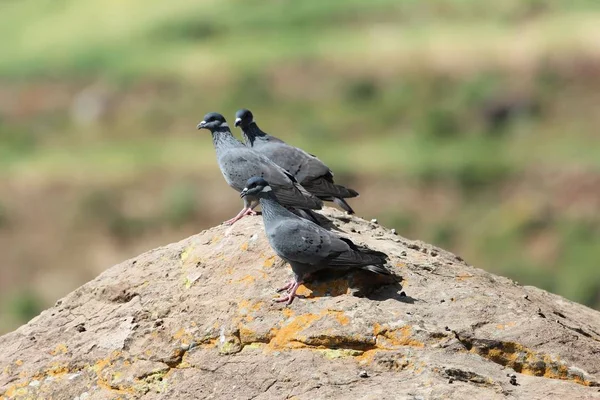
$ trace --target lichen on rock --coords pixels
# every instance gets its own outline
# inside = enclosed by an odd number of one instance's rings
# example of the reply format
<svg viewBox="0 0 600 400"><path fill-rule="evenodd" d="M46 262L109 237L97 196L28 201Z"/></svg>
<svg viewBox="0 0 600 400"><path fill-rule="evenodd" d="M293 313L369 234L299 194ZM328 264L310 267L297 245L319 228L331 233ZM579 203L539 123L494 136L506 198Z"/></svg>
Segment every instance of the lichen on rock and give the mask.
<svg viewBox="0 0 600 400"><path fill-rule="evenodd" d="M427 244L402 238L384 227L327 208L322 212L331 218L336 228L354 241L390 255L390 267L402 282L373 281L357 273L333 277L319 276L298 290L302 296L289 307L274 303L275 289L288 280L292 271L268 247L260 217L247 217L230 227L218 226L176 243L155 249L111 268L61 300L26 325L0 338L0 399L137 399L224 398L255 399L362 398L393 399L409 397L436 398L600 398L598 390L600 367L600 313L530 286L524 287L466 264L457 256Z"/></svg>

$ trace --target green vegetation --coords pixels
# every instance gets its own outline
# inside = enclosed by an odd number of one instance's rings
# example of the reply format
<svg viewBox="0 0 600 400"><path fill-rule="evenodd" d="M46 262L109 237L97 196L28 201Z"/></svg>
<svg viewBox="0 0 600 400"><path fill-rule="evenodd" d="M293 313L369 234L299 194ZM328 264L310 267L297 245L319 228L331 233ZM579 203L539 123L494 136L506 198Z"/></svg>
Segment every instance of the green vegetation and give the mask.
<svg viewBox="0 0 600 400"><path fill-rule="evenodd" d="M597 106L600 102L600 80L596 41L600 35L600 2L589 0L510 0L492 3L469 0L400 0L264 1L252 0L147 2L140 0L121 1L25 0L0 4L0 34L4 54L0 59L0 174L6 182L30 182L46 190L49 202L58 196L51 188L56 183L72 189L76 222L67 228L53 219L50 246L69 240L75 232L97 231L132 246L159 231L172 230L163 240L180 238L182 227L192 225L197 230L236 210L199 211L214 196L232 196L222 185L211 194L197 183L221 180L207 136L193 128L207 111L220 111L230 118L238 107L251 107L262 127L319 156L335 170L337 179L361 190L361 215L372 215L404 236L430 241L453 250L473 264L561 294L594 307L600 307L600 269L600 215L593 200L600 197L600 166ZM23 193L3 191L0 204L21 204ZM152 191L152 198L142 201L128 192ZM18 229L19 219L10 215L11 229ZM57 258L56 265L79 261ZM19 243L11 243L10 251L18 251ZM54 219L52 211L39 218Z"/></svg>

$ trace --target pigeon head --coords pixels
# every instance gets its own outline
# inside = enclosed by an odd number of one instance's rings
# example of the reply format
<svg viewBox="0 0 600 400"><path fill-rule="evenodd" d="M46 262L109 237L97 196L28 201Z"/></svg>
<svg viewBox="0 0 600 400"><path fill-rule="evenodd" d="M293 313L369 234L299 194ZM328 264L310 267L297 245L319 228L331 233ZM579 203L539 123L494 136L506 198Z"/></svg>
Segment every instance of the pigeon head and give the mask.
<svg viewBox="0 0 600 400"><path fill-rule="evenodd" d="M261 197L267 197L272 192L272 188L270 186L267 181L262 178L258 177L252 177L247 181L246 186L242 191L239 196L243 198L247 196L256 197L260 198Z"/></svg>
<svg viewBox="0 0 600 400"><path fill-rule="evenodd" d="M207 129L211 131L219 130L221 128L228 128L227 122L224 117L220 113L212 112L205 115L203 120L197 125L197 129Z"/></svg>
<svg viewBox="0 0 600 400"><path fill-rule="evenodd" d="M237 126L241 126L243 128L249 125L253 122L253 115L251 111L247 109L241 109L236 112L235 118L236 117L234 125L237 127Z"/></svg>

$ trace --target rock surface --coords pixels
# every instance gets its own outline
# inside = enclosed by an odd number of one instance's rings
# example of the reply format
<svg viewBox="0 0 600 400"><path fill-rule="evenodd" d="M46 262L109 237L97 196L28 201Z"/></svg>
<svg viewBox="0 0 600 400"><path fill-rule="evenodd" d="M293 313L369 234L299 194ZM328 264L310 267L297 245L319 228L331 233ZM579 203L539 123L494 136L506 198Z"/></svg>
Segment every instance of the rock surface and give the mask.
<svg viewBox="0 0 600 400"><path fill-rule="evenodd" d="M220 226L116 265L64 298L19 329L0 338L0 399L286 399L393 399L466 398L491 399L600 398L600 313L533 287L523 287L510 280L470 267L457 256L421 242L407 240L376 224L326 208L336 227L356 242L389 254L391 269L402 278L402 287L393 284L363 291L361 298L348 287L351 280L360 285L356 276L308 283L298 291L305 296L288 307L273 303L274 291L292 276L289 267L275 257L264 236L261 217L248 217L230 227Z"/></svg>

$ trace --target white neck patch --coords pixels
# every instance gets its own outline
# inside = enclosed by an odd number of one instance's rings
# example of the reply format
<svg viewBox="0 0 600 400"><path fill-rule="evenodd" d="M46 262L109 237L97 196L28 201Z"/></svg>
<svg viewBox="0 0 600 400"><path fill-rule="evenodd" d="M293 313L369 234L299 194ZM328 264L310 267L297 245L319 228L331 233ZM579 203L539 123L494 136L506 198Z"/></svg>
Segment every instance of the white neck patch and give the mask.
<svg viewBox="0 0 600 400"><path fill-rule="evenodd" d="M264 193L268 192L271 192L272 190L270 186L266 186L260 191Z"/></svg>

